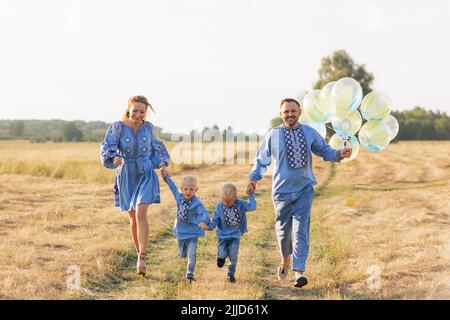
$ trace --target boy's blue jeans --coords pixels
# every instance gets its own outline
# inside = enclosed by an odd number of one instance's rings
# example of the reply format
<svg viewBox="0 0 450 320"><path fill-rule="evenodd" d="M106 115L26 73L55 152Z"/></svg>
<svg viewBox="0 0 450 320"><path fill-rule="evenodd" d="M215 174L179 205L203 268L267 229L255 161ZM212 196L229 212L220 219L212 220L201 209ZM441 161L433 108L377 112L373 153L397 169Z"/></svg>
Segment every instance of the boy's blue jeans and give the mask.
<svg viewBox="0 0 450 320"><path fill-rule="evenodd" d="M309 251L310 212L315 192L312 185L309 185L299 192L273 194L273 201L275 209L276 219L275 227L278 244L283 258L293 254L293 263L292 270L305 271L306 263ZM294 249L292 243L292 242L294 242Z"/></svg>
<svg viewBox="0 0 450 320"><path fill-rule="evenodd" d="M218 239L218 257L225 259L229 256L230 263L228 269L227 276L234 276L236 269L238 255L240 240L240 238L224 238L222 239Z"/></svg>
<svg viewBox="0 0 450 320"><path fill-rule="evenodd" d="M196 262L196 254L198 241L198 237L194 237L186 239L178 240L179 257L183 258L188 257L187 269L186 273L186 277L194 277L195 266Z"/></svg>

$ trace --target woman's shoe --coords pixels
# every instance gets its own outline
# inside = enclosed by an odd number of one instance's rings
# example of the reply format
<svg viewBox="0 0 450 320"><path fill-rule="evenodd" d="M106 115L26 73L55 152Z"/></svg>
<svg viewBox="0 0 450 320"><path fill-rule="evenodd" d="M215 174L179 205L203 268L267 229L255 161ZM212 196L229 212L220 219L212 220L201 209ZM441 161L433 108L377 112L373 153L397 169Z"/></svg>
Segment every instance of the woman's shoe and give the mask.
<svg viewBox="0 0 450 320"><path fill-rule="evenodd" d="M137 261L137 273L141 275L145 276L146 272L147 265L146 264L146 253L139 253Z"/></svg>

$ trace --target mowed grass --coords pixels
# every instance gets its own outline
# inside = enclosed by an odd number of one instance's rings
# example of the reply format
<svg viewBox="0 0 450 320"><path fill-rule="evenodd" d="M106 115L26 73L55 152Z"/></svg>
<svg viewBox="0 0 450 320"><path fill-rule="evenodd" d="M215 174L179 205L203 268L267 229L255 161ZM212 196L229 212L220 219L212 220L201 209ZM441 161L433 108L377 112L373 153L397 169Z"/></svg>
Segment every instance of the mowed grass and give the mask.
<svg viewBox="0 0 450 320"><path fill-rule="evenodd" d="M386 150L376 153L362 151L356 160L347 164L329 164L315 157L314 170L319 181L312 211L311 234L311 248L307 266L310 284L301 290L293 287L293 273L285 283L276 280L275 271L279 258L274 229L274 213L272 204L270 171L257 186L257 211L248 213L249 233L242 237L236 276L239 281L233 285L226 282L226 268L216 268L217 241L214 230L200 239L197 258L196 281L190 286L183 280L187 261L177 257L177 245L171 231L175 215L175 202L165 183L160 179L162 204L150 206L149 270L145 278L135 276L136 256L129 232L127 214L112 207L112 181L115 171L103 168L99 161L99 143L57 143L33 144L26 142L0 142L0 248L3 258L0 262L0 298L5 299L345 299L425 299L450 298L449 272L450 268L449 229L450 161L450 142L402 142L390 145ZM218 188L228 180L238 185L239 197L246 198L245 187L250 163L171 165L172 177L179 186L183 175L194 174L200 182L198 195L211 212L218 201ZM381 289L370 289L367 285L369 267L376 265L381 271ZM81 270L81 290L72 290L67 288L71 265ZM237 150L250 158L255 150L244 150L241 145ZM61 174L55 174L59 165Z"/></svg>

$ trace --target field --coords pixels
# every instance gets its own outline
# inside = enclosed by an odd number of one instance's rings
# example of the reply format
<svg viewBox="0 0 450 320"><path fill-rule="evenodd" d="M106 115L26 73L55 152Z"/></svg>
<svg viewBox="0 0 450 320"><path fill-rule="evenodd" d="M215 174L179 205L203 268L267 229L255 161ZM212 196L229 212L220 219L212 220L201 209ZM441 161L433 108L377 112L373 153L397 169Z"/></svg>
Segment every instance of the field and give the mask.
<svg viewBox="0 0 450 320"><path fill-rule="evenodd" d="M171 231L176 211L174 200L167 186L160 179L162 204L149 207L150 234L148 275L144 278L134 275L136 256L130 235L127 214L114 209L112 198L112 180L115 172L102 167L99 160L99 143L53 143L35 144L23 142L0 142L0 282L0 299L450 299L450 142L416 141L394 143L380 153L361 152L354 162L343 164L333 164L314 157L315 174L319 181L312 210L311 247L307 268L311 284L301 289L293 288L293 273L286 282L279 282L274 273L280 257L275 239L270 173L257 185L257 210L248 214L249 232L241 241L235 284L226 283L226 270L216 268L216 232L210 232L200 240L197 257L196 280L191 286L184 282L185 261L177 257L177 246ZM196 175L200 184L198 195L211 212L218 200L218 189L224 181L237 183L240 198L245 196L246 179L251 166L248 162L236 164L175 165L171 168L173 178L178 185L183 175ZM80 271L81 288L72 288L75 269Z"/></svg>

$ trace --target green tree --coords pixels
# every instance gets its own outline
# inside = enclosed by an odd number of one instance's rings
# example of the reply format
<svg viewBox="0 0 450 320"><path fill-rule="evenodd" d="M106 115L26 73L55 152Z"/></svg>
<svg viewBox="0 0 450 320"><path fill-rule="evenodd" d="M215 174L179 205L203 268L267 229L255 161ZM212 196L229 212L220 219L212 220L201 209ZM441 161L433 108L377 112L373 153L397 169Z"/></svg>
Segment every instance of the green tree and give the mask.
<svg viewBox="0 0 450 320"><path fill-rule="evenodd" d="M10 129L10 133L16 137L18 137L22 135L24 130L24 122L21 120L17 120L19 121L13 121L11 124Z"/></svg>
<svg viewBox="0 0 450 320"><path fill-rule="evenodd" d="M373 74L367 71L364 64L360 65L355 63L348 53L344 50L339 50L334 52L330 56L322 58L321 66L318 72L319 74L319 80L315 82L314 89L320 89L329 82L338 80L344 77L350 77L358 81L362 88L364 95L372 91L371 86L374 79Z"/></svg>
<svg viewBox="0 0 450 320"><path fill-rule="evenodd" d="M64 122L61 129L61 134L63 138L67 141L74 141L72 140L78 141L82 141L84 136L82 131L77 127L76 123L72 121Z"/></svg>
<svg viewBox="0 0 450 320"><path fill-rule="evenodd" d="M278 127L282 122L282 118L278 116L274 118L270 121L271 128Z"/></svg>

